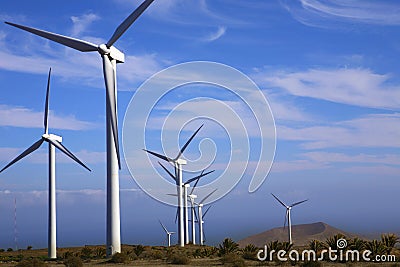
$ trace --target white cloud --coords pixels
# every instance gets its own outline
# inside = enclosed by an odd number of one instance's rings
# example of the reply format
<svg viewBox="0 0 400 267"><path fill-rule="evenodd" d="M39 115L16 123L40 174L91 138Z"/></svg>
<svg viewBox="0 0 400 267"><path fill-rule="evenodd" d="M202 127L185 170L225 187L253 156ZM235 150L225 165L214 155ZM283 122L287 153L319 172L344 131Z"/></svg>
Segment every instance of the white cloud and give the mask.
<svg viewBox="0 0 400 267"><path fill-rule="evenodd" d="M300 155L315 162L326 163L326 164L333 163L360 163L377 164L400 165L400 156L395 154L386 154L380 155L382 154L376 155L364 154L348 155L343 153L339 153L316 151L311 152L307 152Z"/></svg>
<svg viewBox="0 0 400 267"><path fill-rule="evenodd" d="M89 13L79 16L71 16L71 21L73 22L73 26L71 31L71 35L74 36L79 36L95 21L100 19L101 18L97 15L93 13Z"/></svg>
<svg viewBox="0 0 400 267"><path fill-rule="evenodd" d="M334 26L333 22L360 23L382 25L400 25L400 19L398 15L400 7L396 4L382 1L373 1L355 0L351 1L343 0L330 1L324 0L280 0L283 5L291 14L298 21L309 26L319 27Z"/></svg>
<svg viewBox="0 0 400 267"><path fill-rule="evenodd" d="M219 26L216 32L214 32L210 34L203 39L206 42L211 42L215 41L220 38L226 33L227 27L223 26Z"/></svg>
<svg viewBox="0 0 400 267"><path fill-rule="evenodd" d="M43 123L43 112L34 111L24 107L17 107L5 105L0 105L0 126L7 126L29 128L44 128ZM50 111L49 116L49 122L50 128L55 129L76 130L76 131L92 129L97 127L97 125L93 123L79 120L74 117L76 116L70 115L63 117L57 115Z"/></svg>
<svg viewBox="0 0 400 267"><path fill-rule="evenodd" d="M307 71L297 72L286 72L282 71L274 73L259 73L254 76L258 81L268 87L275 87L283 89L288 93L297 96L308 97L357 106L379 108L384 108L398 110L400 106L400 85L390 85L390 75L373 73L370 69L339 69L327 70L311 69Z"/></svg>
<svg viewBox="0 0 400 267"><path fill-rule="evenodd" d="M301 159L302 160L284 161L280 161L274 162L271 169L271 173L273 173L280 172L278 173L287 172L294 172L308 170L317 170L329 168L329 166L320 162L314 162L309 160L305 160Z"/></svg>
<svg viewBox="0 0 400 267"><path fill-rule="evenodd" d="M295 128L291 128L287 126L277 126L277 139L297 141L303 141L302 146L306 149L319 149L335 147L385 147L389 148L400 147L400 141L399 137L400 127L400 113L382 114L369 115L361 118L334 123L329 126L315 126Z"/></svg>

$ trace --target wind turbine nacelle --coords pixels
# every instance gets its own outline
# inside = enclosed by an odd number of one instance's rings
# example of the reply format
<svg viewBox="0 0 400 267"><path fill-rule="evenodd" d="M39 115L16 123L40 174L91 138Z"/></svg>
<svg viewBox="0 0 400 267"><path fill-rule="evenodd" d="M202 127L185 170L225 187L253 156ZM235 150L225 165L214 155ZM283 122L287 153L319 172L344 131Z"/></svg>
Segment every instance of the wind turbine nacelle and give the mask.
<svg viewBox="0 0 400 267"><path fill-rule="evenodd" d="M189 196L189 197L194 199L197 198L197 195L192 194L190 195Z"/></svg>
<svg viewBox="0 0 400 267"><path fill-rule="evenodd" d="M62 142L62 138L63 137L52 134L44 134L41 136L45 139L49 139L57 141L60 143Z"/></svg>
<svg viewBox="0 0 400 267"><path fill-rule="evenodd" d="M118 64L119 63L123 63L125 62L125 58L124 53L123 53L113 46L112 45L109 49L105 44L103 44L99 46L100 53L108 55L111 58L116 60Z"/></svg>
<svg viewBox="0 0 400 267"><path fill-rule="evenodd" d="M187 161L183 159L180 159L176 160L176 163L180 165L186 165L187 163Z"/></svg>

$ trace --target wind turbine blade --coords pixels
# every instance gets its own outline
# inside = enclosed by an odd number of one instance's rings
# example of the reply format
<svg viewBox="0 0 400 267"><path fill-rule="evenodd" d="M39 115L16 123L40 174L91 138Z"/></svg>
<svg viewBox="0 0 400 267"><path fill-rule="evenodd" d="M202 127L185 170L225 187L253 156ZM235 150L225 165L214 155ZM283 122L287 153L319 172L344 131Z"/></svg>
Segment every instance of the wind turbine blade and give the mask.
<svg viewBox="0 0 400 267"><path fill-rule="evenodd" d="M57 140L47 139L46 140L52 144L60 150L69 157L86 169L90 171L92 170L90 169L82 162L70 151L63 145L59 142Z"/></svg>
<svg viewBox="0 0 400 267"><path fill-rule="evenodd" d="M169 162L170 162L174 161L172 159L160 154L144 149L143 149L144 151L157 157Z"/></svg>
<svg viewBox="0 0 400 267"><path fill-rule="evenodd" d="M288 210L286 210L284 223L283 230L284 230L286 226L286 222L288 217Z"/></svg>
<svg viewBox="0 0 400 267"><path fill-rule="evenodd" d="M297 202L292 204L291 207L293 207L309 200L307 199L299 202Z"/></svg>
<svg viewBox="0 0 400 267"><path fill-rule="evenodd" d="M45 134L48 134L48 122L49 104L49 98L50 88L50 84L51 68L49 70L47 85L46 97L45 102L45 107L44 122Z"/></svg>
<svg viewBox="0 0 400 267"><path fill-rule="evenodd" d="M189 195L192 195L194 191L194 190L196 187L198 183L200 178L198 179L197 179L193 187L192 188L192 189ZM204 173L204 169L201 173L202 175Z"/></svg>
<svg viewBox="0 0 400 267"><path fill-rule="evenodd" d="M189 139L182 148L179 153L177 157L175 158L178 159L180 157L190 143L197 134L199 131L204 125L205 124L202 124Z"/></svg>
<svg viewBox="0 0 400 267"><path fill-rule="evenodd" d="M203 216L203 220L204 219L207 213L212 206L209 206L205 212L204 211L202 218Z"/></svg>
<svg viewBox="0 0 400 267"><path fill-rule="evenodd" d="M195 221L199 221L198 218L198 217L195 207L192 207L193 211L194 209Z"/></svg>
<svg viewBox="0 0 400 267"><path fill-rule="evenodd" d="M272 196L280 203L286 208L289 207L287 205L283 203L280 199L273 194L271 193Z"/></svg>
<svg viewBox="0 0 400 267"><path fill-rule="evenodd" d="M204 176L205 176L215 171L215 170L211 171L210 171L206 173L202 173L205 171L201 171L203 172L199 175L195 177L188 180L185 184L189 184L194 181L197 180L196 182L196 184L198 180Z"/></svg>
<svg viewBox="0 0 400 267"><path fill-rule="evenodd" d="M168 234L169 233L166 228L159 219L159 222L163 228L166 233Z"/></svg>
<svg viewBox="0 0 400 267"><path fill-rule="evenodd" d="M107 43L107 47L111 47L121 36L132 24L147 8L154 0L146 0L121 23L116 30L113 35Z"/></svg>
<svg viewBox="0 0 400 267"><path fill-rule="evenodd" d="M217 189L214 190L205 197L200 201L200 204L203 204L205 200L211 196L216 190L217 192Z"/></svg>
<svg viewBox="0 0 400 267"><path fill-rule="evenodd" d="M166 171L175 182L177 182L177 180L175 176L163 165L159 162L158 162L161 167Z"/></svg>
<svg viewBox="0 0 400 267"><path fill-rule="evenodd" d="M44 140L42 139L40 139L27 149L24 151L17 157L13 160L7 165L2 169L1 168L0 173L2 172L9 167L18 161L31 153L36 150L40 147Z"/></svg>
<svg viewBox="0 0 400 267"><path fill-rule="evenodd" d="M179 211L179 207L177 207L176 211L175 224L177 223L178 215Z"/></svg>
<svg viewBox="0 0 400 267"><path fill-rule="evenodd" d="M113 134L113 138L118 160L119 169L121 169L120 150L119 152L118 127L117 111L116 100L116 90L115 71L114 67L112 63L107 55L103 55L103 68L106 88L107 94L107 106L108 110L107 111L109 114L108 118L110 118L110 122L107 121L107 123L111 123L111 126Z"/></svg>
<svg viewBox="0 0 400 267"><path fill-rule="evenodd" d="M98 51L98 46L86 41L81 40L53 33L37 29L9 22L4 22L7 24L16 27L34 34L45 38L64 45L80 51L85 52Z"/></svg>

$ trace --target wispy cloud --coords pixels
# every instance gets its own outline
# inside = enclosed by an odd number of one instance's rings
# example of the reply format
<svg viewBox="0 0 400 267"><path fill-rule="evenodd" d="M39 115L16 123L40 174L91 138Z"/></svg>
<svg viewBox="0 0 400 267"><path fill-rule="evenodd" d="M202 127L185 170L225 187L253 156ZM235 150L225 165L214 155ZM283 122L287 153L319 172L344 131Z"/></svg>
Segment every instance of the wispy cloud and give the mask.
<svg viewBox="0 0 400 267"><path fill-rule="evenodd" d="M273 73L258 73L255 77L260 83L264 84L268 87L276 87L284 90L288 93L297 96L308 97L352 105L366 107L391 109L398 110L400 106L400 85L393 84L390 79L392 77L388 74L379 74L367 69L311 69L306 71L294 72L281 71Z"/></svg>
<svg viewBox="0 0 400 267"><path fill-rule="evenodd" d="M286 126L278 126L277 133L278 139L287 140L298 141L302 142L302 147L306 149L316 149L346 147L344 148L357 147L374 147L389 148L400 147L400 140L397 135L400 131L400 113L392 114L375 114L351 120L333 123L329 126L321 125L306 127L293 128Z"/></svg>
<svg viewBox="0 0 400 267"><path fill-rule="evenodd" d="M79 16L71 16L71 21L73 22L73 26L71 31L71 35L74 36L79 36L95 21L100 19L101 18L97 15L93 13L89 13Z"/></svg>
<svg viewBox="0 0 400 267"><path fill-rule="evenodd" d="M17 107L5 105L0 105L0 126L7 126L29 128L43 128L43 116L44 116L42 111L38 112L24 107ZM94 123L76 119L74 115L62 116L57 115L50 111L49 117L49 121L51 128L55 129L76 130L86 130L96 128L99 126Z"/></svg>
<svg viewBox="0 0 400 267"><path fill-rule="evenodd" d="M365 154L361 153L361 154L350 155L343 153L330 152L318 151L311 152L307 152L300 155L311 160L315 162L328 163L358 163L377 164L400 165L400 156L395 154L385 154L381 155L373 154Z"/></svg>
<svg viewBox="0 0 400 267"><path fill-rule="evenodd" d="M326 0L281 0L282 5L287 9L294 18L305 25L317 27L335 27L335 23L341 22L348 23L360 23L382 25L400 25L400 17L398 16L400 9L397 3L392 3L385 1L371 1L355 0L351 1L343 0L330 1Z"/></svg>
<svg viewBox="0 0 400 267"><path fill-rule="evenodd" d="M29 33L7 27L15 39L23 39L23 45L16 47L10 45L8 32L0 32L0 44L2 44L0 51L0 69L21 72L39 74L43 74L47 73L49 66L53 67L53 76L57 76L69 79L77 83L99 88L104 88L101 60L97 53L83 53L31 34ZM119 90L131 90L127 85L132 86L132 83L137 83L142 82L150 76L161 69L164 64L162 59L154 53L144 53L140 54L125 54L126 63L119 66L120 71L118 72L119 84ZM61 34L68 35L98 44L106 42L101 38L87 34L90 27L95 21L101 20L101 17L93 13L87 13L85 14L71 17L72 25L67 25L67 29L56 33ZM35 27L46 30L46 26L35 25ZM123 46L118 48L123 52ZM28 36L33 38L26 38Z"/></svg>
<svg viewBox="0 0 400 267"><path fill-rule="evenodd" d="M212 42L219 39L220 38L226 33L227 27L223 26L219 26L216 32L214 32L210 34L204 38L202 39L206 42Z"/></svg>

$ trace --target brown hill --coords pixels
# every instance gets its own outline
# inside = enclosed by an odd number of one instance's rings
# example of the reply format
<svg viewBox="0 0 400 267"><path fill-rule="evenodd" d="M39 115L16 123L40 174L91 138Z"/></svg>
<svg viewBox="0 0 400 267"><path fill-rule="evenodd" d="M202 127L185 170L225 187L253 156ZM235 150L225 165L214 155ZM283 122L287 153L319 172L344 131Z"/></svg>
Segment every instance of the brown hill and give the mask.
<svg viewBox="0 0 400 267"><path fill-rule="evenodd" d="M303 246L308 244L312 240L316 240L325 241L327 238L339 233L345 235L346 237L353 238L359 235L357 235L340 230L322 222L317 222L317 223L294 225L292 227L292 237L294 245L299 246ZM278 240L279 241L288 241L288 231L287 226L284 230L283 227L279 227L257 234L253 235L238 241L240 247L244 247L248 244L252 244L257 246L262 247L272 241Z"/></svg>

